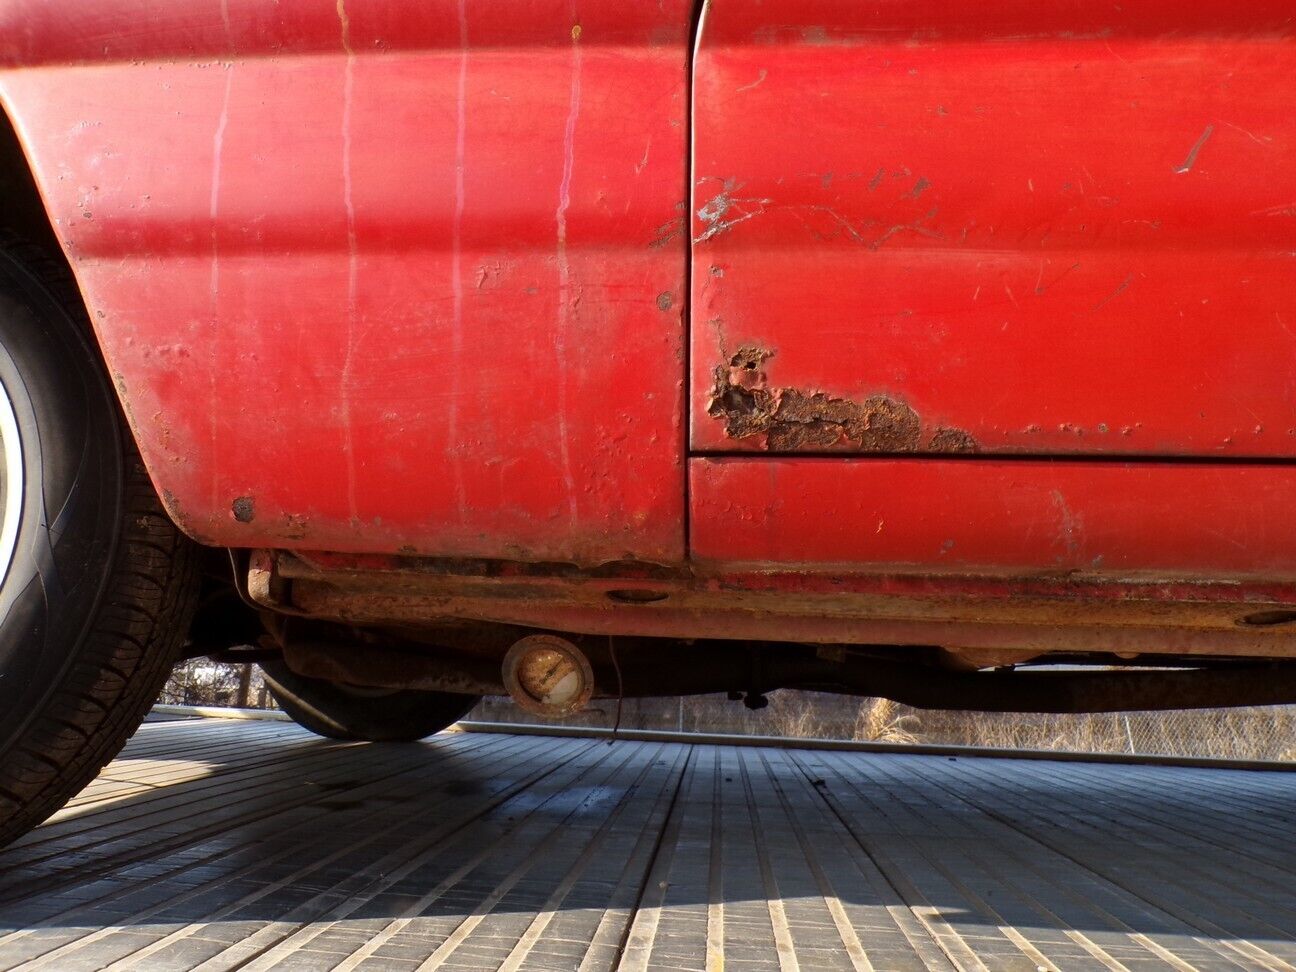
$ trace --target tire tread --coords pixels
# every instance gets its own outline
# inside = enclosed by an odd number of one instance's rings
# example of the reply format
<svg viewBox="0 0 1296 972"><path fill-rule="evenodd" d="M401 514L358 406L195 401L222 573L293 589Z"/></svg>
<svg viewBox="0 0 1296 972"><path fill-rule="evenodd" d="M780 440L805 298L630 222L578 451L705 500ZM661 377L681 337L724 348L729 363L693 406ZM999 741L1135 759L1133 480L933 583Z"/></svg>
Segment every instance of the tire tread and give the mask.
<svg viewBox="0 0 1296 972"><path fill-rule="evenodd" d="M198 548L171 524L122 422L124 475L121 532L99 605L63 679L0 759L0 847L41 822L88 783L115 757L151 707L183 644L197 601L199 569ZM30 270L75 320L84 320L84 311L67 267L39 248L0 235L0 254L14 257Z"/></svg>

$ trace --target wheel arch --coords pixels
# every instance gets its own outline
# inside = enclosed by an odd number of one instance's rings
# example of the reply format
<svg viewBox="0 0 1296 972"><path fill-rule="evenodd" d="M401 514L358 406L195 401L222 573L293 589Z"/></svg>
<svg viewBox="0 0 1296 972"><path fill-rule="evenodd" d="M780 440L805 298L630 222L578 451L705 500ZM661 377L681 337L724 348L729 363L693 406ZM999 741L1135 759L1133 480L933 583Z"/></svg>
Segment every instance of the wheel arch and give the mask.
<svg viewBox="0 0 1296 972"><path fill-rule="evenodd" d="M57 288L68 303L74 298L81 313L73 315L110 386L115 397L123 434L130 437L139 448L139 435L122 392L110 369L101 340L92 322L92 307L58 234L35 175L35 168L14 121L14 112L6 102L4 89L0 86L0 239L19 240L26 254L45 264L45 281L57 280ZM172 521L184 532L189 533L172 508L167 495L160 489L156 478L149 469L150 479Z"/></svg>
<svg viewBox="0 0 1296 972"><path fill-rule="evenodd" d="M0 232L6 232L41 250L43 256L56 262L71 275L71 267L55 233L49 214L34 177L32 166L14 125L9 108L0 93ZM78 289L84 307L85 303L84 293Z"/></svg>

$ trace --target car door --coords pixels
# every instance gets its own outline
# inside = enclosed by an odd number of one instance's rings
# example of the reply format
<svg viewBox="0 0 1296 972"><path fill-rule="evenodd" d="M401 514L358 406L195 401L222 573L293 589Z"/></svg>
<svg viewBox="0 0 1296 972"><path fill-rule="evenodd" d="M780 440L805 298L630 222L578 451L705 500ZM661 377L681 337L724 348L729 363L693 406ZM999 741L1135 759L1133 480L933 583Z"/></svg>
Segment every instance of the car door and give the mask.
<svg viewBox="0 0 1296 972"><path fill-rule="evenodd" d="M1198 4L908 0L879 5L809 0L716 0L704 13L695 61L691 361L693 551L704 558L1083 569L1245 569L1257 563L1259 537L1210 538L1198 520L1252 510L1291 485L1288 461L1296 457L1296 286L1296 118L1289 109L1296 59L1289 5L1275 2Z"/></svg>

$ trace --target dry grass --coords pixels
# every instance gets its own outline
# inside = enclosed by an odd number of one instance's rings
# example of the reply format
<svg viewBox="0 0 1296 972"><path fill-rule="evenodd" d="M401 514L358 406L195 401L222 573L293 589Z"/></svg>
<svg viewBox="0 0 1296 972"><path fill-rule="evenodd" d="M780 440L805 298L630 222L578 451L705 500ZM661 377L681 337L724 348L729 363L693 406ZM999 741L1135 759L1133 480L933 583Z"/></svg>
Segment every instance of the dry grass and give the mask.
<svg viewBox="0 0 1296 972"><path fill-rule="evenodd" d="M921 741L916 733L921 731L920 720L902 706L890 700L878 698L859 701L855 729L851 738L858 741L866 741L911 744Z"/></svg>

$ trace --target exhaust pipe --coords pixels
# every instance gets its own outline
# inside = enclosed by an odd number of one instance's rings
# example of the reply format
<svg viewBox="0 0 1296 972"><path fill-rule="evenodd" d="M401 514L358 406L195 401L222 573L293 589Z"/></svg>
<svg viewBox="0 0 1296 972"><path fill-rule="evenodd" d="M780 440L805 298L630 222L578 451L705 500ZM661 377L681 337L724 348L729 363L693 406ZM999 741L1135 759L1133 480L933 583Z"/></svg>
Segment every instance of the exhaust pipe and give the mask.
<svg viewBox="0 0 1296 972"><path fill-rule="evenodd" d="M572 642L554 635L538 634L524 637L514 643L505 656L502 666L503 682L515 702L526 711L549 718L558 718L578 712L589 702L595 687L593 671L588 657Z"/></svg>

